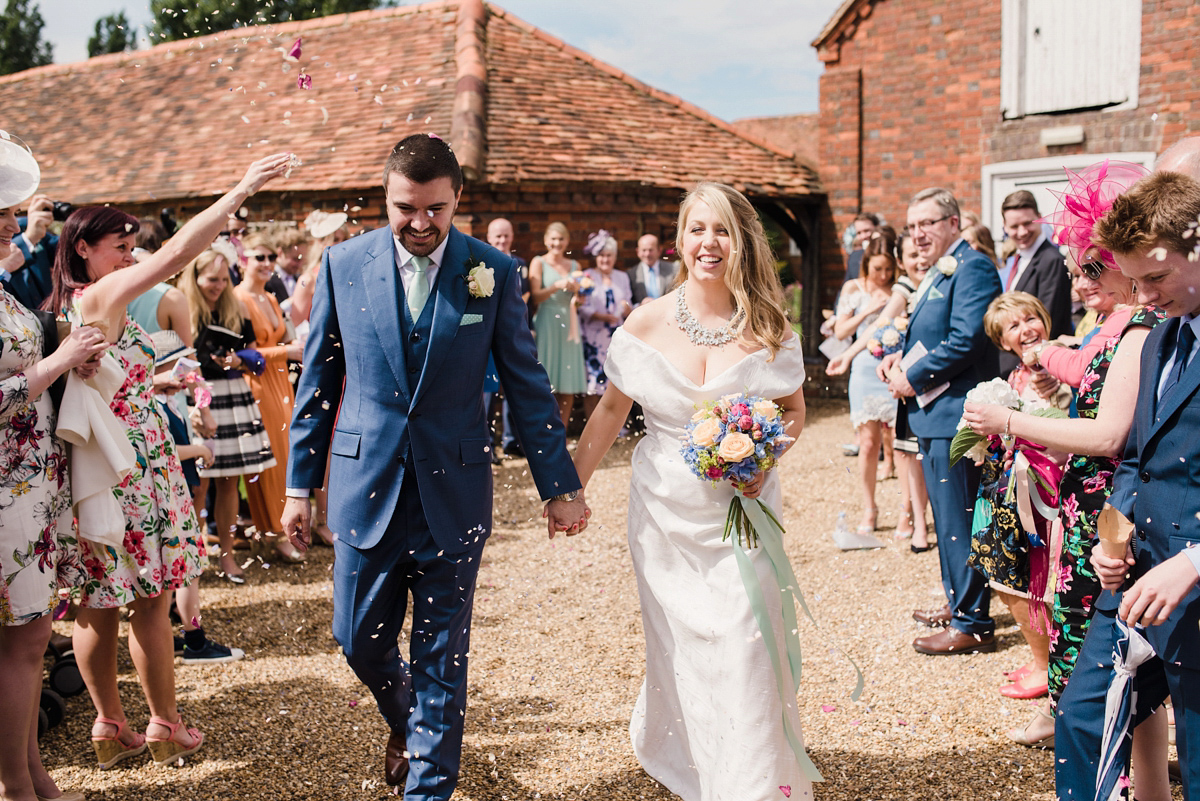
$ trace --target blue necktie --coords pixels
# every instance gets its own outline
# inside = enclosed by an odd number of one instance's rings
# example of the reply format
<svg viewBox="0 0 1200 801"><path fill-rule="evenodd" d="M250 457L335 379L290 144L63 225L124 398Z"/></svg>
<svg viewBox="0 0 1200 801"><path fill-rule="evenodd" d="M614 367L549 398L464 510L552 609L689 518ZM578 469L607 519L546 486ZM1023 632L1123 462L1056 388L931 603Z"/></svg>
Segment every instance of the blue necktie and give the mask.
<svg viewBox="0 0 1200 801"><path fill-rule="evenodd" d="M1174 356L1174 362L1171 370L1160 394L1160 401L1168 396L1170 392L1179 382L1186 367L1196 340L1196 335L1190 323L1181 320Z"/></svg>

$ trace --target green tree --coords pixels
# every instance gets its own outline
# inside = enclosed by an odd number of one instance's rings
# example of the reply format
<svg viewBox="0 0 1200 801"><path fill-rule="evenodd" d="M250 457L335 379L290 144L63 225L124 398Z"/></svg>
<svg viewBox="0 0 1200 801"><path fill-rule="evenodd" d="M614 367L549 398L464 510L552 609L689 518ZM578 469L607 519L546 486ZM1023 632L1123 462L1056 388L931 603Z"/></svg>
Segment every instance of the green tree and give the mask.
<svg viewBox="0 0 1200 801"><path fill-rule="evenodd" d="M0 74L8 74L51 63L53 59L52 45L42 40L43 19L36 3L31 4L29 0L8 0L3 17L0 21Z"/></svg>
<svg viewBox="0 0 1200 801"><path fill-rule="evenodd" d="M110 14L97 19L93 33L88 42L88 57L121 52L134 49L135 41L135 31L130 26L124 10L114 14Z"/></svg>
<svg viewBox="0 0 1200 801"><path fill-rule="evenodd" d="M383 0L151 0L151 9L154 19L150 32L151 38L154 42L182 39L240 27L314 18L343 13L373 9L390 3Z"/></svg>

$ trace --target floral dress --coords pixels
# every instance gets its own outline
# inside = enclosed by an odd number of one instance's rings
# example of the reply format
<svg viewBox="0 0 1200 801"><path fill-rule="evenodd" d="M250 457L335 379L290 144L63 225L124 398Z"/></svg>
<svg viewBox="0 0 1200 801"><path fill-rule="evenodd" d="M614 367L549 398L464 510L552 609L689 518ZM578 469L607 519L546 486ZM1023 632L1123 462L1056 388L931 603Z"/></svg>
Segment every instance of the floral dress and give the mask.
<svg viewBox="0 0 1200 801"><path fill-rule="evenodd" d="M1049 687L1052 698L1056 703L1067 683L1087 631L1095 599L1102 590L1089 559L1096 536L1096 521L1113 488L1113 478L1119 459L1071 454L1060 485L1060 515L1063 528L1063 544L1058 566L1057 586L1052 611L1050 642ZM1134 327L1154 328L1167 317L1155 307L1138 307L1119 336L1110 337L1085 371L1079 390L1076 405L1079 418L1095 419L1107 373L1124 332Z"/></svg>
<svg viewBox="0 0 1200 801"><path fill-rule="evenodd" d="M0 288L0 625L22 625L51 612L59 602L59 588L73 586L80 577L77 546L72 523L71 494L64 445L54 434L55 411L48 391L31 400L24 371L41 358L43 337L39 319Z"/></svg>
<svg viewBox="0 0 1200 801"><path fill-rule="evenodd" d="M124 512L126 532L122 549L81 540L79 545L86 576L80 591L80 605L89 608L114 608L184 586L202 573L205 553L192 503L166 419L153 398L154 349L148 334L129 318L112 350L127 378L112 400L111 409L127 430L129 441L136 453L136 466L113 491ZM78 325L81 292L77 292L69 317Z"/></svg>

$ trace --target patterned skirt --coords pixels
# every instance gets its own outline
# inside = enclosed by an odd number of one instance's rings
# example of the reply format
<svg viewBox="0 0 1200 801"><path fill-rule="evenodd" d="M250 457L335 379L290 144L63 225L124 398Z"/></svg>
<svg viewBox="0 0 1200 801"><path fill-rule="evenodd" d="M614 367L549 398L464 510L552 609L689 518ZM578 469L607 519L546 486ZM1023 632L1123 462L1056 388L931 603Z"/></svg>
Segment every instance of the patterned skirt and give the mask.
<svg viewBox="0 0 1200 801"><path fill-rule="evenodd" d="M202 477L223 477L257 473L277 464L257 406L251 390L245 379L239 377L208 380L212 387L212 403L210 408L217 425L217 431L214 440L214 461L199 472Z"/></svg>

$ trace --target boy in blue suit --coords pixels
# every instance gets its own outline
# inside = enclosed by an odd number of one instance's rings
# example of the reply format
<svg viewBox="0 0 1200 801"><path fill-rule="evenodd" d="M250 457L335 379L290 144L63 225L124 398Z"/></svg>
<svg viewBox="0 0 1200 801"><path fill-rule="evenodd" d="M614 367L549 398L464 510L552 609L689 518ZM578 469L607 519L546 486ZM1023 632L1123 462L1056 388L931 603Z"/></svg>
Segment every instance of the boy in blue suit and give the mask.
<svg viewBox="0 0 1200 801"><path fill-rule="evenodd" d="M1123 460L1115 476L1110 503L1134 523L1135 531L1124 559L1107 557L1097 546L1091 558L1106 592L1101 595L1074 672L1061 699L1056 727L1056 786L1059 799L1094 798L1107 690L1112 673L1117 618L1142 627L1157 656L1139 667L1134 680L1137 696L1134 725L1159 708L1169 694L1173 702L1185 800L1200 800L1200 592L1195 588L1200 577L1200 437L1200 368L1195 357L1200 323L1200 261L1195 261L1195 226L1200 213L1200 183L1178 172L1159 172L1143 180L1114 202L1112 210L1095 226L1094 243L1112 251L1122 272L1136 282L1139 302L1158 306L1172 318L1150 333L1143 348L1138 402ZM1116 594L1126 583L1127 573L1137 579L1121 599ZM1121 743L1123 762L1128 765L1129 739Z"/></svg>
<svg viewBox="0 0 1200 801"><path fill-rule="evenodd" d="M908 323L905 357L914 361L902 370L900 353L885 357L879 368L879 376L890 384L893 395L903 399L897 422L917 436L936 526L942 581L949 604L935 613L916 611L913 617L928 624L948 626L942 633L914 640L914 648L923 654L940 655L994 650L994 624L989 614L990 594L986 579L966 563L970 550L972 513L981 471L964 458L951 468L949 461L950 444L962 414L967 391L998 374L998 353L984 332L983 319L987 306L1002 290L997 271L989 259L972 249L959 234L959 207L952 193L945 189L931 188L914 195L908 207L907 227L922 260L932 266L917 291L918 299ZM916 349L924 350L924 355L914 359Z"/></svg>
<svg viewBox="0 0 1200 801"><path fill-rule="evenodd" d="M514 259L453 229L452 220L461 195L462 173L452 149L437 136L416 133L396 144L383 170L389 224L326 250L318 278L292 428L284 529L298 548L308 548L310 524L309 489L324 485L328 457L329 525L335 531L334 634L354 672L370 688L391 731L384 758L387 783L404 787L408 801L448 800L458 780L465 709L471 611L480 556L492 525L492 442L482 398L489 357L511 399L518 434L546 508L550 532L583 530L587 514L548 379L536 357ZM397 642L411 596L414 623L408 664L401 658Z"/></svg>

